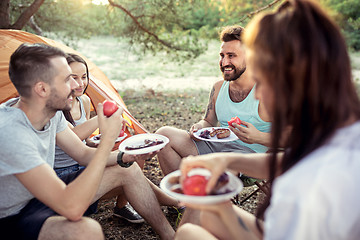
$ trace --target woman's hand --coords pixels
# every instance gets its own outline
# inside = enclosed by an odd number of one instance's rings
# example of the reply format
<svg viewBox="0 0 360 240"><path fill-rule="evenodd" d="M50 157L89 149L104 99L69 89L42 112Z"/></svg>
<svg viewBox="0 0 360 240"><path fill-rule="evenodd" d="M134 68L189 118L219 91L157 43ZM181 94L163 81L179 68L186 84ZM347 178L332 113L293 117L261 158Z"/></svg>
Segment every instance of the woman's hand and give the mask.
<svg viewBox="0 0 360 240"><path fill-rule="evenodd" d="M191 169L196 168L203 168L207 169L211 172L211 176L207 184L206 188L206 192L210 194L211 191L215 186L219 177L227 168L227 163L226 158L222 158L222 153L214 153L212 154L201 155L195 156L190 156L182 159L182 161L180 167L182 177L181 178L180 180L181 182Z"/></svg>

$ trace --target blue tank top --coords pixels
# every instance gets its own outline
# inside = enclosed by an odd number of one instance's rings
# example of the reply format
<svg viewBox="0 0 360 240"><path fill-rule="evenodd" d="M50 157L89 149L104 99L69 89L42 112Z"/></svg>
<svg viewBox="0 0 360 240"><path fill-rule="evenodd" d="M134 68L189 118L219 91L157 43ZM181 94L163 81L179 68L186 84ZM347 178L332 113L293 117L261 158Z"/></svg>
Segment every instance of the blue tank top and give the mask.
<svg viewBox="0 0 360 240"><path fill-rule="evenodd" d="M247 97L243 101L236 103L231 100L229 94L229 81L224 81L219 92L216 102L215 107L215 111L219 122L221 127L228 127L228 121L233 117L237 116L241 119L254 125L259 131L264 132L270 132L271 124L270 122L266 122L261 119L258 112L259 104L259 100L256 99L254 95L255 93L255 85L251 90ZM250 148L256 152L261 153L265 152L269 149L265 146L260 144L247 144L240 140L236 140L235 143L243 145Z"/></svg>
<svg viewBox="0 0 360 240"><path fill-rule="evenodd" d="M62 168L74 165L79 163L74 160L59 147L56 144L55 153L55 157L54 168ZM80 108L81 114L80 118L78 120L74 120L75 124L75 126L79 125L87 121L86 114L83 103L80 97L76 97L80 104ZM82 141L85 142L85 141L86 140Z"/></svg>

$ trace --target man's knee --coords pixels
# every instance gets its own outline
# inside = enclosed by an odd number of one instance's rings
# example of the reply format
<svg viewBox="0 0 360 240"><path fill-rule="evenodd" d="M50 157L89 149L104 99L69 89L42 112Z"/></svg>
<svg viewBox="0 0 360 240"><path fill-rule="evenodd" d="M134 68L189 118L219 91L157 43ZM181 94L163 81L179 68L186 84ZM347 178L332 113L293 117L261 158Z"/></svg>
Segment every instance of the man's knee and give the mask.
<svg viewBox="0 0 360 240"><path fill-rule="evenodd" d="M39 240L68 239L80 240L97 239L101 240L104 239L104 236L101 225L96 221L88 217L83 217L78 221L75 222L67 220L67 219L61 216L55 216L57 217L52 217L46 220L39 234Z"/></svg>
<svg viewBox="0 0 360 240"><path fill-rule="evenodd" d="M169 137L170 136L172 136L176 130L175 128L168 126L164 126L160 128L154 133L158 134L162 134L161 135Z"/></svg>
<svg viewBox="0 0 360 240"><path fill-rule="evenodd" d="M83 235L83 237L80 237L79 240L97 239L101 240L104 239L104 236L101 225L95 220L88 217L84 217L80 220L82 221L81 226L82 224L82 230L79 234Z"/></svg>

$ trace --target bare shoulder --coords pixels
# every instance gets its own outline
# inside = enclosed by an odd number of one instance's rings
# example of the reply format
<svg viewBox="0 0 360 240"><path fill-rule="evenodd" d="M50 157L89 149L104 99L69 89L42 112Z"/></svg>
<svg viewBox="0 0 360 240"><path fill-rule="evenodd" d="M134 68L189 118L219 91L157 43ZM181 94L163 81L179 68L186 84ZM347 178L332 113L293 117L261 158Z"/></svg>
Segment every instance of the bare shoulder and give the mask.
<svg viewBox="0 0 360 240"><path fill-rule="evenodd" d="M86 113L87 112L90 112L91 105L91 101L89 97L86 95L84 94L80 97L82 101L85 108Z"/></svg>
<svg viewBox="0 0 360 240"><path fill-rule="evenodd" d="M222 85L223 85L224 81L225 80L220 80L222 81L218 81L215 83L214 84L212 88L212 94L214 98L215 101L217 97Z"/></svg>
<svg viewBox="0 0 360 240"><path fill-rule="evenodd" d="M224 82L224 80L220 80L220 81L215 82L213 86L213 87L215 90L215 91L219 92L220 89Z"/></svg>
<svg viewBox="0 0 360 240"><path fill-rule="evenodd" d="M271 122L271 118L270 115L266 109L263 103L260 101L258 109L258 112L261 119L266 122Z"/></svg>
<svg viewBox="0 0 360 240"><path fill-rule="evenodd" d="M83 103L91 104L90 103L90 98L85 94L83 94L80 98L82 99Z"/></svg>

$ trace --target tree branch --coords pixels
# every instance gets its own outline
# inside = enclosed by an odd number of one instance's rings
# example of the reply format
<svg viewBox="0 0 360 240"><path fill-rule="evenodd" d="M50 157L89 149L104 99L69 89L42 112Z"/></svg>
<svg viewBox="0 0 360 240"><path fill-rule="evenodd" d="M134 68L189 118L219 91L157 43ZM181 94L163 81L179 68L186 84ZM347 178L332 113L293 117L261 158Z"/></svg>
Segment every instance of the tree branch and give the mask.
<svg viewBox="0 0 360 240"><path fill-rule="evenodd" d="M1 0L0 3L0 29L6 29L10 27L10 0Z"/></svg>
<svg viewBox="0 0 360 240"><path fill-rule="evenodd" d="M32 15L28 23L30 27L34 30L36 34L41 36L43 33L42 34L42 29L38 26L34 19L34 15L33 17Z"/></svg>
<svg viewBox="0 0 360 240"><path fill-rule="evenodd" d="M271 7L280 1L282 0L274 0L274 1L263 7L252 12L248 13L242 18L241 18L239 22L243 22L245 19L250 18L254 15L258 14L258 13L267 9Z"/></svg>
<svg viewBox="0 0 360 240"><path fill-rule="evenodd" d="M34 2L21 14L17 20L11 27L12 29L16 29L21 30L27 23L30 19L38 10L45 0L34 0Z"/></svg>
<svg viewBox="0 0 360 240"><path fill-rule="evenodd" d="M182 48L178 46L173 45L170 43L159 38L156 34L152 32L142 25L132 13L126 9L121 5L113 2L113 0L108 0L110 5L112 6L120 9L131 18L136 25L143 31L147 33L149 35L153 37L156 41L169 48L181 51L189 51L188 49Z"/></svg>

